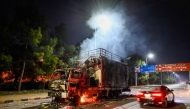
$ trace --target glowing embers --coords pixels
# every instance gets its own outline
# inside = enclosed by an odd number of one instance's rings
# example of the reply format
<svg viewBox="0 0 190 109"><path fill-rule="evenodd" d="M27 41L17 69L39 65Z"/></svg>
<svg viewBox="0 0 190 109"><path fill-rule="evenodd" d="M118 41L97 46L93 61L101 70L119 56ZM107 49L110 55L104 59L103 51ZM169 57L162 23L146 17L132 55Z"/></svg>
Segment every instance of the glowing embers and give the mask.
<svg viewBox="0 0 190 109"><path fill-rule="evenodd" d="M89 97L88 95L84 95L84 93L81 97L80 102L83 103L92 103L97 101L97 96L93 96Z"/></svg>

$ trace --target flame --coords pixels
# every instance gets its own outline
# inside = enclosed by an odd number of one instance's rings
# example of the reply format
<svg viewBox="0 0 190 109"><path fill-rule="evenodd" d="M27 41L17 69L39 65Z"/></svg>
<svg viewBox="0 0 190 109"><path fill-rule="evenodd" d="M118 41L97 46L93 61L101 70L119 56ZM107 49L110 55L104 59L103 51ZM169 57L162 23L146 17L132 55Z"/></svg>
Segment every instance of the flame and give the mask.
<svg viewBox="0 0 190 109"><path fill-rule="evenodd" d="M80 103L91 103L96 102L97 97L90 97L86 94L83 94L81 97L80 101L82 102Z"/></svg>
<svg viewBox="0 0 190 109"><path fill-rule="evenodd" d="M3 83L10 82L14 81L14 75L12 71L8 71L6 72L2 72L0 75L0 77L3 81Z"/></svg>
<svg viewBox="0 0 190 109"><path fill-rule="evenodd" d="M0 75L0 79L2 79L2 83L4 83L13 82L15 79L15 75L12 71L8 71L6 72L2 72ZM39 75L40 76L36 76L34 79L35 82L42 82L40 81L48 82L50 79L51 78L47 76L43 76ZM23 77L22 82L29 82L33 79L32 78L28 77ZM17 83L19 80L18 78Z"/></svg>
<svg viewBox="0 0 190 109"><path fill-rule="evenodd" d="M84 103L85 101L85 97L87 96L83 95L81 98L81 102Z"/></svg>

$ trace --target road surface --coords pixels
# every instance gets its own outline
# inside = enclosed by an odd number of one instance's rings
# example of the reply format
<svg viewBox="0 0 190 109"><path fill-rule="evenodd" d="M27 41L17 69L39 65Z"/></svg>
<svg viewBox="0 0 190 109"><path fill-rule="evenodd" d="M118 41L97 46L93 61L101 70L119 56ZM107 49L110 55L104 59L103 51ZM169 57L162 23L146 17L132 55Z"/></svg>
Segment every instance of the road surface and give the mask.
<svg viewBox="0 0 190 109"><path fill-rule="evenodd" d="M136 97L126 96L128 97L121 97L121 99L103 100L103 101L91 104L80 105L79 107L69 106L68 102L57 107L53 105L50 105L51 101L51 99L39 100L35 100L18 102L2 104L0 104L0 109L45 109L43 108L50 109L66 109L69 107L72 109L111 109L163 109L161 106L157 106L148 104L146 104L141 108L140 107L138 103L137 101L136 103ZM174 89L175 99L175 105L169 107L168 109L190 109L190 90L186 89L186 85L184 84L175 84L173 85L167 85L169 88ZM130 95L131 94L135 95L138 92L139 88L133 88L132 87Z"/></svg>

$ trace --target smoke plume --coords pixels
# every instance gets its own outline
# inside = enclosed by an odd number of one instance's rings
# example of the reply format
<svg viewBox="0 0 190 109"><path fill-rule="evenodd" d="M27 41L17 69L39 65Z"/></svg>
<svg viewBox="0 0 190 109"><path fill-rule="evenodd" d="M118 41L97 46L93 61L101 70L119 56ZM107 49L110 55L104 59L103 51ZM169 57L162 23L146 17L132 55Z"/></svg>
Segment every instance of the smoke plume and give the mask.
<svg viewBox="0 0 190 109"><path fill-rule="evenodd" d="M80 46L81 47L80 56L81 59L87 58L88 57L84 57L83 53L84 53L87 51L99 48L102 48L107 50L113 53L122 57L126 57L126 56L129 50L130 51L138 50L138 48L140 44L141 48L144 48L144 40L138 38L138 42L136 35L131 33L132 28L128 26L132 24L131 23L130 17L126 15L126 13L122 10L117 9L115 10L110 10L94 13L91 17L87 22L87 24L90 28L94 30L94 33L92 38L87 38L89 39L84 40ZM110 21L109 27L105 28L101 28L99 23L98 20L99 16L102 16L100 15L104 15L108 17ZM102 23L102 26L106 20L100 23ZM132 27L135 28L135 26Z"/></svg>

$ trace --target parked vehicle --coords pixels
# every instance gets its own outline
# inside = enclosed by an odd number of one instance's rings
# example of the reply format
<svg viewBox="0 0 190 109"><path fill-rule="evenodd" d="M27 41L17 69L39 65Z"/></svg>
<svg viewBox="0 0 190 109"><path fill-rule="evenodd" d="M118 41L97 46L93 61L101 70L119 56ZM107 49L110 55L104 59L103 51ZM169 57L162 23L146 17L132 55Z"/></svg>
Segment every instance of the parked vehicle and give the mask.
<svg viewBox="0 0 190 109"><path fill-rule="evenodd" d="M122 90L129 86L128 85L128 69L127 64L122 61L122 58L116 55L101 48L102 49L91 50L93 51L88 51L86 57L88 57L85 62L81 64L80 67L74 68L56 69L52 75L51 80L49 84L49 88L52 90L47 94L50 96L55 97L54 101L59 102L61 102L67 100L72 100L75 105L79 105L82 102L87 102L94 101L101 98L105 97L106 98L115 98L119 96L122 92Z"/></svg>
<svg viewBox="0 0 190 109"><path fill-rule="evenodd" d="M170 89L167 87L163 85L145 85L147 86L143 86L137 94L137 100L139 103L141 107L142 107L144 103L150 103L158 105L162 105L163 108L167 108L169 105L170 103L170 105L174 104L175 98L173 91L175 90Z"/></svg>

